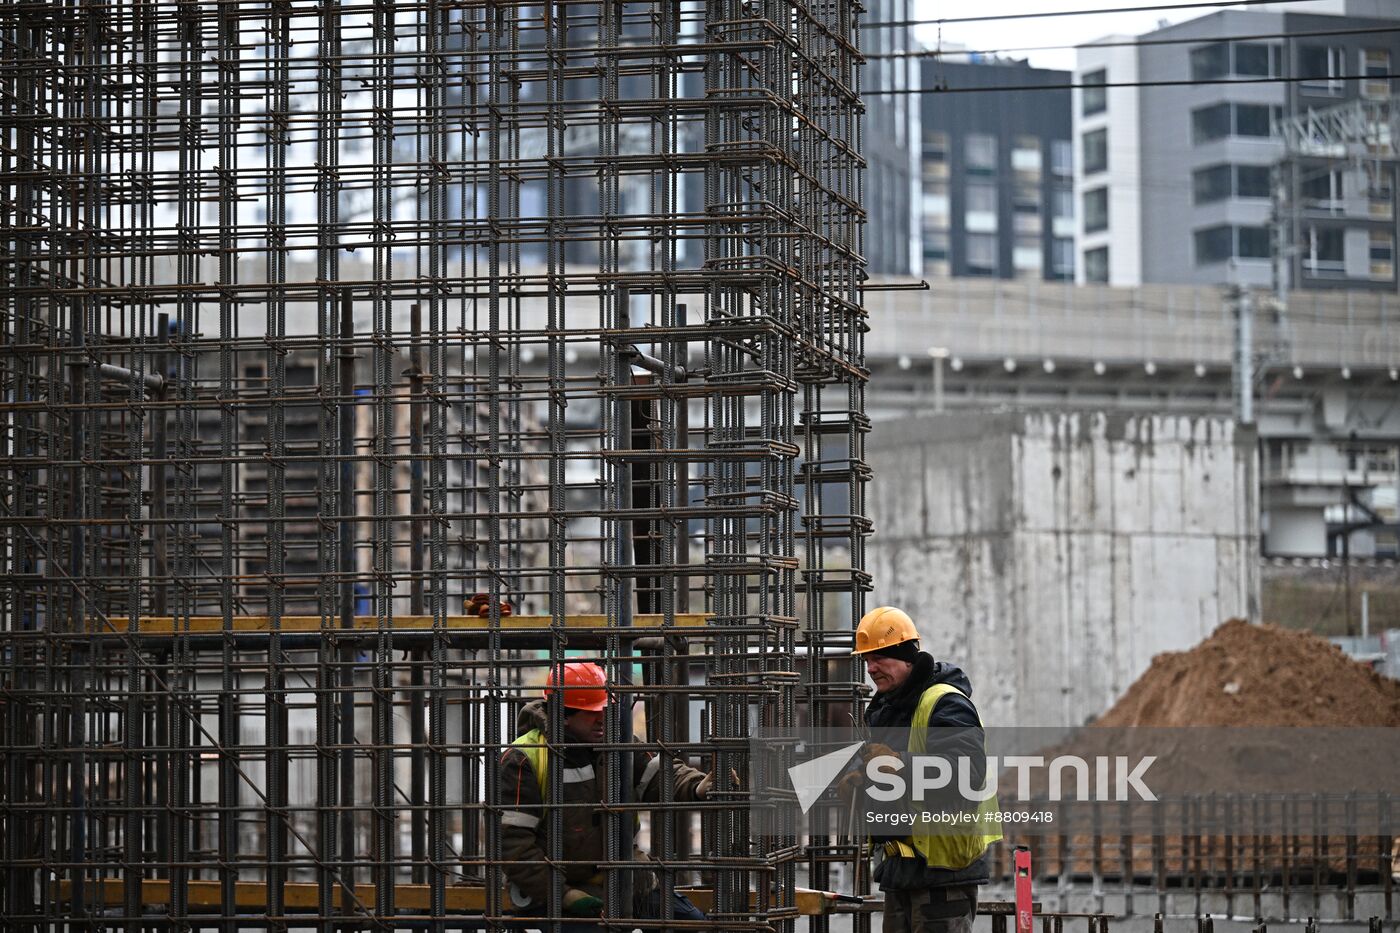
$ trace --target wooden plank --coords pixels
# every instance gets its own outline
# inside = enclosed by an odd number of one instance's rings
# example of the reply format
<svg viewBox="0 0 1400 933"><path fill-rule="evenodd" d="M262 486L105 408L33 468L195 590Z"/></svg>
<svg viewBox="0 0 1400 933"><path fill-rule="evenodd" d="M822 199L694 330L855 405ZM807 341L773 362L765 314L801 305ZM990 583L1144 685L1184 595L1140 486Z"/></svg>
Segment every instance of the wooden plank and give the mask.
<svg viewBox="0 0 1400 933"><path fill-rule="evenodd" d="M799 888L796 891L796 905L798 914L805 916L825 915L831 913L836 901L831 893L813 889ZM702 888L677 888L678 892L684 894L702 912L708 913L714 909L714 895L712 889ZM750 893L750 909L756 906L757 895Z"/></svg>
<svg viewBox="0 0 1400 933"><path fill-rule="evenodd" d="M484 888L474 885L447 885L446 890L446 909L452 914L482 914L486 908ZM192 910L206 911L220 909L223 889L218 881L194 880L187 883L187 903ZM308 882L290 882L283 886L283 899L288 910L315 911L319 901L319 885ZM830 914L837 900L832 893L800 887L795 894L799 915L812 916ZM395 911L425 911L429 910L430 888L425 884L400 884L395 886ZM235 904L240 911L265 911L267 903L267 883L250 881L235 883ZM110 907L120 907L124 902L125 887L122 879L109 879L85 886L86 898ZM169 906L171 893L169 880L142 881L141 901L144 908ZM714 901L713 890L704 888L679 889L702 911L712 910ZM369 884L358 884L355 889L356 900L366 909L373 910L375 903L375 887ZM59 883L59 897L63 902L71 899L72 882L64 880ZM502 905L510 909L509 895L502 891ZM335 888L335 901L339 905L341 888Z"/></svg>

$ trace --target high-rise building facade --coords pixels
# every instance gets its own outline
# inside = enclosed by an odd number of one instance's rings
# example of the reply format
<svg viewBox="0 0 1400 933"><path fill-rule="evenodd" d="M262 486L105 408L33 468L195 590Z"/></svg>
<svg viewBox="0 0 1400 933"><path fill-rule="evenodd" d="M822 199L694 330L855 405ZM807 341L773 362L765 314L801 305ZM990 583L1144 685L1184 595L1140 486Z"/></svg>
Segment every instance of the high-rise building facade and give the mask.
<svg viewBox="0 0 1400 933"><path fill-rule="evenodd" d="M1395 223L1393 167L1368 168L1354 158L1351 167L1319 161L1298 164L1288 187L1280 184L1280 162L1286 154L1282 127L1299 116L1324 114L1355 100L1388 99L1395 91L1388 76L1400 60L1400 5L1390 4L1389 19L1354 14L1379 9L1374 3L1299 4L1338 13L1223 11L1155 31L1139 38L1109 37L1079 48L1073 107L1080 282L1129 286L1147 283L1274 285L1291 264L1295 288L1395 288Z"/></svg>
<svg viewBox="0 0 1400 933"><path fill-rule="evenodd" d="M923 61L921 184L923 275L936 277L963 276L1065 280L1074 276L1074 221L1069 72L1031 68L1023 61L949 61L942 57Z"/></svg>
<svg viewBox="0 0 1400 933"><path fill-rule="evenodd" d="M907 24L862 29L860 50L867 57L861 72L861 88L865 110L862 120L863 157L867 160L861 200L868 216L864 232L867 273L912 276L920 271L918 146L920 110L919 61L911 54L920 48ZM864 17L866 24L905 24L916 18L914 0L872 0Z"/></svg>

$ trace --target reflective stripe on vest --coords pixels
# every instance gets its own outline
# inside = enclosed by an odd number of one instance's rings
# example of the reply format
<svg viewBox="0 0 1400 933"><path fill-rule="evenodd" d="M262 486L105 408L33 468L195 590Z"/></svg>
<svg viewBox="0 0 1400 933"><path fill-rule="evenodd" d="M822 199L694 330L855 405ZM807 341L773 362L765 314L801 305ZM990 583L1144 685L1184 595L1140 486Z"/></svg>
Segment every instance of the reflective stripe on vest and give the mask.
<svg viewBox="0 0 1400 933"><path fill-rule="evenodd" d="M511 746L521 751L535 772L542 804L548 804L546 793L549 755L550 753L541 729L535 728L512 740ZM562 779L564 783L579 782L595 779L594 767L590 764L578 769L567 768L562 771ZM645 790L656 771L655 765L659 764L659 756L649 762L648 767L636 789L635 799L641 800ZM640 813L636 818L640 822Z"/></svg>
<svg viewBox="0 0 1400 933"><path fill-rule="evenodd" d="M983 818L981 832L963 835L944 834L912 835L909 841L930 867L960 870L969 866L993 843L1002 838L998 824L984 818L998 810L996 795L978 804L978 811ZM924 691L914 714L909 742L909 753L920 754L927 750L927 732L933 711L940 699L951 692L966 697L960 690L947 684L935 684Z"/></svg>

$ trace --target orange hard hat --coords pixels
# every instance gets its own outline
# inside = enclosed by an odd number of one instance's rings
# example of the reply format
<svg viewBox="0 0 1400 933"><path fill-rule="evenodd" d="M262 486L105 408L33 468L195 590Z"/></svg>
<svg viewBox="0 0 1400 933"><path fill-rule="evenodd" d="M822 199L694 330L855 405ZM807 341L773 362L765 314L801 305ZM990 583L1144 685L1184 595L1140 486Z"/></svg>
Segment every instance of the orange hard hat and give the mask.
<svg viewBox="0 0 1400 933"><path fill-rule="evenodd" d="M608 703L607 680L605 673L598 664L591 662L572 662L552 669L545 686L545 697L551 697L559 691L564 708L570 709L600 711L606 708Z"/></svg>
<svg viewBox="0 0 1400 933"><path fill-rule="evenodd" d="M919 635L910 616L900 609L892 607L879 607L868 612L861 618L856 631L854 653L858 655L889 648L900 643L919 639Z"/></svg>

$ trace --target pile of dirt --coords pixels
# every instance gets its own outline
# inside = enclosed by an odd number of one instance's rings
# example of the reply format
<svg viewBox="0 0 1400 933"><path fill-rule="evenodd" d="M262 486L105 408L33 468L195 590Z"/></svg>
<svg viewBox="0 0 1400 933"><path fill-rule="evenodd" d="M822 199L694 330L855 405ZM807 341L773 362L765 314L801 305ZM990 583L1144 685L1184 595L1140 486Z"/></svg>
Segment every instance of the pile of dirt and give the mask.
<svg viewBox="0 0 1400 933"><path fill-rule="evenodd" d="M1378 727L1400 726L1400 681L1381 676L1317 635L1234 619L1220 626L1209 638L1188 651L1160 654L1113 708L1094 723L1099 726L1253 726Z"/></svg>
<svg viewBox="0 0 1400 933"><path fill-rule="evenodd" d="M1381 854L1390 848L1378 836L1363 836L1350 842L1335 830L1317 839L1297 820L1309 814L1306 805L1286 822L1292 827L1283 835L1270 815L1282 814L1280 798L1326 794L1399 792L1393 740L1364 730L1400 726L1400 682L1380 675L1320 637L1307 633L1231 619L1191 650L1161 654L1110 710L1045 755L1157 757L1149 773L1151 788L1165 799L1178 797L1278 795L1275 803L1265 805L1266 831L1247 839L1254 858L1285 871L1345 872L1351 857L1362 872L1383 871ZM1165 872L1188 872L1197 851L1222 853L1246 836L1189 835L1190 830L1152 838L1137 833L1119 854L1115 835L1105 865L1122 856L1141 866L1161 859ZM1058 855L1060 871L1087 872L1095 869L1093 853L1107 844L1087 834L1070 833ZM1294 735L1274 727L1306 729Z"/></svg>

